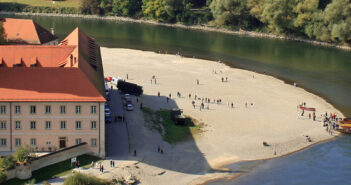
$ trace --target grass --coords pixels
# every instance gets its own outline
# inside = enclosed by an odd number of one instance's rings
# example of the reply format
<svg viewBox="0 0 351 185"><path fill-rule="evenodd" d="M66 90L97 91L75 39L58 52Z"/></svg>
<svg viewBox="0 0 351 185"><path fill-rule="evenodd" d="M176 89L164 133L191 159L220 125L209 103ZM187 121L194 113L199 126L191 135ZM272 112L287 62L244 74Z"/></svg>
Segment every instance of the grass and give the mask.
<svg viewBox="0 0 351 185"><path fill-rule="evenodd" d="M35 7L55 7L59 8L66 7L75 8L79 8L80 4L80 0L69 0L59 1L55 1L55 4L52 3L52 0L0 0L0 3L15 3L22 4Z"/></svg>
<svg viewBox="0 0 351 185"><path fill-rule="evenodd" d="M70 176L66 179L65 180L63 185L108 185L112 184L112 183L102 179L98 178L94 176L79 173L73 174L75 175Z"/></svg>
<svg viewBox="0 0 351 185"><path fill-rule="evenodd" d="M201 127L195 124L193 120L189 119L185 125L183 126L179 126L175 124L171 118L171 111L169 110L163 110L153 111L150 109L144 107L143 110L145 117L146 121L152 124L151 127L154 129L158 130L163 136L164 140L171 144L176 144L176 143L188 140L193 139L193 136L201 131Z"/></svg>
<svg viewBox="0 0 351 185"><path fill-rule="evenodd" d="M72 161L69 159L64 161L48 166L35 171L32 174L32 178L27 180L13 179L10 180L5 183L7 185L21 185L30 180L35 179L36 182L42 182L42 181L51 179L51 178L63 176L71 173L72 169L70 161ZM82 155L77 157L77 160L79 160L82 168L89 168L91 164L92 161L97 161L101 159L98 157L93 156L89 155Z"/></svg>

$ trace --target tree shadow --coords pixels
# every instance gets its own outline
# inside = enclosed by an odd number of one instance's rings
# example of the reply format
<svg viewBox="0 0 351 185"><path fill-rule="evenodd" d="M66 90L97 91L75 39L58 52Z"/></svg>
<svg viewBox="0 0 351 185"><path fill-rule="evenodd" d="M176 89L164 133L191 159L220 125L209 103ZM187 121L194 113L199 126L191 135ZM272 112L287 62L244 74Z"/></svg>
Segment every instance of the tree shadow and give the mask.
<svg viewBox="0 0 351 185"><path fill-rule="evenodd" d="M189 134L186 140L179 139L181 141L171 144L165 141L165 131L157 131L157 129L153 129L145 119L144 112L139 108L141 103L143 108L147 107L149 109L155 111L162 110L181 109L173 99L168 99L164 96L141 95L143 96L138 97L138 102L136 102L136 97L133 97L134 109L133 111L126 111L126 117L129 136L129 160L135 160L163 169L190 174L203 174L216 172L216 170L212 169L204 155L198 147L189 126L183 128L185 132Z"/></svg>

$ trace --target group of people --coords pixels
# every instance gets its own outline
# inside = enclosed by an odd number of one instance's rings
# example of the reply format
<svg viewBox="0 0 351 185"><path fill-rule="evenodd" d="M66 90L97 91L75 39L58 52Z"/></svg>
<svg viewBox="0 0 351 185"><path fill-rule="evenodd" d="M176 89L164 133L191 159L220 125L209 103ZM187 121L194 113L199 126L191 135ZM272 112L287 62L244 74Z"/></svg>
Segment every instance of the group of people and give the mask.
<svg viewBox="0 0 351 185"><path fill-rule="evenodd" d="M91 167L92 168L97 167L94 165L97 165L99 169L100 172L103 173L104 173L104 167L101 163L101 162L95 164L94 160L93 162L92 160ZM114 161L110 161L110 165L112 168L112 164L114 168Z"/></svg>

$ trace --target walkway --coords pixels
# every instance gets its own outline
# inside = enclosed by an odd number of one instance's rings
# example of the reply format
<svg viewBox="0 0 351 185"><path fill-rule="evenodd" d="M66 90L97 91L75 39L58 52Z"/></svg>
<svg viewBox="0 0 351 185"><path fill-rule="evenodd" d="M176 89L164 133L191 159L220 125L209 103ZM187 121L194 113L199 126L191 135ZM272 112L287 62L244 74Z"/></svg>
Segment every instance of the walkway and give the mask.
<svg viewBox="0 0 351 185"><path fill-rule="evenodd" d="M123 160L127 159L128 155L129 144L128 141L128 133L126 125L126 123L121 121L115 122L114 121L115 116L118 115L124 115L124 112L122 103L121 94L115 89L110 92L110 96L111 100L109 102L110 107L111 111L111 115L113 119L112 123L106 124L106 135L105 139L106 147L106 155L107 159L122 160Z"/></svg>

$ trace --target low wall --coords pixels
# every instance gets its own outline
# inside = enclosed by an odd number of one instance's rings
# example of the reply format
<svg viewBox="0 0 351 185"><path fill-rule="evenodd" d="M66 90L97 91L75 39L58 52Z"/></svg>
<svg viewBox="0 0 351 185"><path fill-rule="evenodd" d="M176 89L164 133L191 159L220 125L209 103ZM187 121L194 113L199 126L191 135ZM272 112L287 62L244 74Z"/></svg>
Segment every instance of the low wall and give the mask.
<svg viewBox="0 0 351 185"><path fill-rule="evenodd" d="M89 151L87 143L81 143L81 144L66 148L65 149L50 153L37 158L31 161L31 163L27 163L26 165L19 165L14 168L7 170L7 180L14 179L12 178L25 179L29 179L31 176L33 171L34 171L47 166L79 156L84 154L91 153L91 151Z"/></svg>
<svg viewBox="0 0 351 185"><path fill-rule="evenodd" d="M55 152L49 153L51 154L44 155L40 157L35 159L36 160L31 161L31 165L32 171L38 170L39 169L56 163L75 157L85 154L90 153L87 143L82 143L78 145L77 145Z"/></svg>

